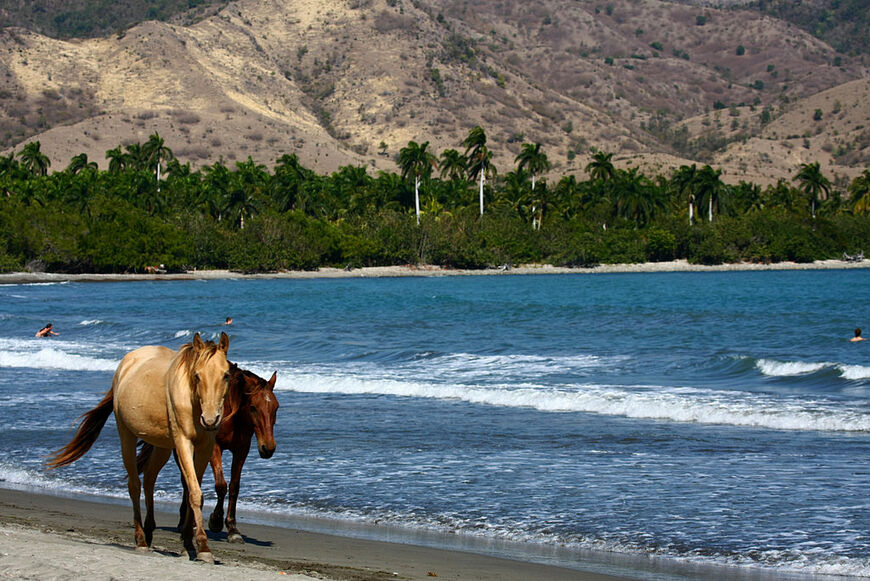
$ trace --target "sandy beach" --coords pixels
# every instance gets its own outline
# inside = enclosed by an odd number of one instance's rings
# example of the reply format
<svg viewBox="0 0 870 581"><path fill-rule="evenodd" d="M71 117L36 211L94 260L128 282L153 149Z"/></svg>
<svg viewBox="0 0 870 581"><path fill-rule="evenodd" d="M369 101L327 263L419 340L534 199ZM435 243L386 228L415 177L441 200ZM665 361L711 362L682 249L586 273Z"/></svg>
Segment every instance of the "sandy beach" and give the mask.
<svg viewBox="0 0 870 581"><path fill-rule="evenodd" d="M0 577L18 579L61 580L86 578L90 581L111 579L134 580L149 578L172 581L233 579L239 580L286 579L297 581L317 579L360 581L380 581L390 579L419 580L425 579L525 581L529 580L578 581L603 581L625 578L457 551L436 549L408 544L378 541L240 522L246 544L231 544L226 542L224 533L210 535L210 544L217 563L212 565L191 561L183 550L179 536L173 528L177 518L175 513L159 512L152 552L137 552L133 545L132 516L129 503L99 502L0 487Z"/></svg>
<svg viewBox="0 0 870 581"><path fill-rule="evenodd" d="M121 274L90 274L38 273L24 272L0 274L0 284L17 284L73 281L80 282L107 282L153 280L261 279L265 278L282 279L393 277L480 276L583 274L648 273L677 272L767 271L778 270L816 270L870 268L870 261L850 262L834 259L809 263L784 262L767 264L751 263L736 263L716 265L693 265L684 260L629 264L608 264L587 268L571 268L536 264L473 270L450 269L429 265L410 265L356 268L352 269L325 268L309 271L283 271L251 274L225 270L197 270L180 273L148 274L127 273Z"/></svg>

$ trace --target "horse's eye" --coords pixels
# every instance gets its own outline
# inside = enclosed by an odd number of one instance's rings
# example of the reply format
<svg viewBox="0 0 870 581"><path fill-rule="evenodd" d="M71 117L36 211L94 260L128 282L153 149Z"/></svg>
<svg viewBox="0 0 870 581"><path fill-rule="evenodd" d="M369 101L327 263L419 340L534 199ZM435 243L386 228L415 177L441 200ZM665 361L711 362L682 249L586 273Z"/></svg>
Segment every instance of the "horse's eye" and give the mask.
<svg viewBox="0 0 870 581"><path fill-rule="evenodd" d="M224 375L223 380L227 382L229 381L230 376L229 372L226 372Z"/></svg>
<svg viewBox="0 0 870 581"><path fill-rule="evenodd" d="M253 414L257 414L258 412L257 408L255 406L251 405L250 408L251 413Z"/></svg>

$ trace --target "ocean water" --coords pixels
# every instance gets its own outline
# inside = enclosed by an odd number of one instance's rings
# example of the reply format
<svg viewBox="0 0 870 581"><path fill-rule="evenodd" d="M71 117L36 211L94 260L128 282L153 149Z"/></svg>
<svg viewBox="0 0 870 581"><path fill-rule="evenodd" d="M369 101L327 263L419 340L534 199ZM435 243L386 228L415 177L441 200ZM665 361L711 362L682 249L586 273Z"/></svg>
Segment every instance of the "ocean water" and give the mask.
<svg viewBox="0 0 870 581"><path fill-rule="evenodd" d="M70 440L76 418L99 402L122 355L146 343L178 347L199 331L208 339L229 330L231 359L265 377L278 372L277 452L269 461L250 455L243 477L240 506L253 515L271 522L304 516L366 531L388 530L410 538L452 538L509 555L538 554L569 567L587 554L627 556L646 562L728 567L730 572L870 577L870 342L848 342L856 325L870 327L866 272L828 271L548 275L467 277L30 284L0 287L0 484L126 499L126 484L112 419L91 452L68 468L45 472L44 457ZM158 499L175 503L179 493L177 469L168 465L158 482ZM38 340L32 335L50 320L61 336Z"/></svg>

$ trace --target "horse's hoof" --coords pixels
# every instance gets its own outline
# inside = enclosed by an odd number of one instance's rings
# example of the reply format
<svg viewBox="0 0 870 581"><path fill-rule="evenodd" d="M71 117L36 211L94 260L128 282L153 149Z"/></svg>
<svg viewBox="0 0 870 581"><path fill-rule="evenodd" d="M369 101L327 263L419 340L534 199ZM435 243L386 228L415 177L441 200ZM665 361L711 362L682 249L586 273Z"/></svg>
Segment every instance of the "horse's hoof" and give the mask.
<svg viewBox="0 0 870 581"><path fill-rule="evenodd" d="M214 533L220 533L223 529L223 517L216 517L213 514L209 519L208 526L209 524L209 530Z"/></svg>
<svg viewBox="0 0 870 581"><path fill-rule="evenodd" d="M135 550L142 553L147 553L151 551L151 548L148 546L137 546Z"/></svg>
<svg viewBox="0 0 870 581"><path fill-rule="evenodd" d="M239 533L232 533L227 535L227 542L244 544L245 542L241 534Z"/></svg>
<svg viewBox="0 0 870 581"><path fill-rule="evenodd" d="M214 558L211 552L199 552L196 556L196 560L204 562L210 564L214 564Z"/></svg>

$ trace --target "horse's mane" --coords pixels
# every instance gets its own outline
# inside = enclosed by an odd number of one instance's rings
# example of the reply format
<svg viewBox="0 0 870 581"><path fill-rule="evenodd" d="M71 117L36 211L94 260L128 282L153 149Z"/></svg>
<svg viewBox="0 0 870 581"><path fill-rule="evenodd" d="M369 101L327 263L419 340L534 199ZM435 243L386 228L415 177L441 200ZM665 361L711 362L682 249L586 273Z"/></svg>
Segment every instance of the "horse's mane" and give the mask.
<svg viewBox="0 0 870 581"><path fill-rule="evenodd" d="M244 372L234 363L230 363L230 374L229 387L225 401L224 409L230 408L225 415L224 421L228 421L240 410L243 403L243 395L246 393L244 387L239 387L238 382L240 378L244 381Z"/></svg>
<svg viewBox="0 0 870 581"><path fill-rule="evenodd" d="M262 389L263 380L250 371L239 368L235 363L230 363L230 380L229 389L226 398L225 410L229 406L229 411L226 415L224 421L229 421L242 407L247 399L255 392Z"/></svg>
<svg viewBox="0 0 870 581"><path fill-rule="evenodd" d="M191 385L193 378L193 372L206 363L213 357L218 350L218 346L213 340L203 341L201 348L196 348L193 342L186 343L180 347L169 368L174 374L176 378L186 381L186 385Z"/></svg>

